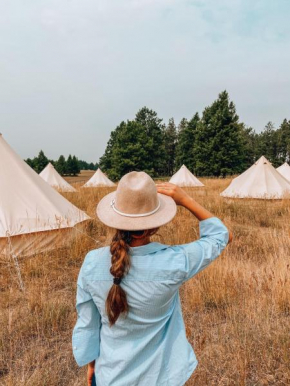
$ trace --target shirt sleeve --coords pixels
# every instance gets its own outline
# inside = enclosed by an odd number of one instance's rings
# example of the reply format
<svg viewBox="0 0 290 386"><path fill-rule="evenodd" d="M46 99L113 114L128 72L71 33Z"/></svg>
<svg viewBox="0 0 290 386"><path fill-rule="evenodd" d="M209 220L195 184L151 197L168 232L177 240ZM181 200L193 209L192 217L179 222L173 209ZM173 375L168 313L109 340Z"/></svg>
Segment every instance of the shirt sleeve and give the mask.
<svg viewBox="0 0 290 386"><path fill-rule="evenodd" d="M83 268L82 268L79 275L77 287L77 292L76 307L78 316L76 324L73 331L72 341L73 349L73 353L76 361L79 366L83 366L98 358L100 349L100 337L101 319L100 314L89 292L84 287L83 273L82 275Z"/></svg>
<svg viewBox="0 0 290 386"><path fill-rule="evenodd" d="M205 268L220 255L228 243L229 238L229 234L228 230L221 220L215 217L201 221L199 222L200 232L200 239L196 241L186 244L180 246L183 250L185 254L185 274L184 281L188 280Z"/></svg>

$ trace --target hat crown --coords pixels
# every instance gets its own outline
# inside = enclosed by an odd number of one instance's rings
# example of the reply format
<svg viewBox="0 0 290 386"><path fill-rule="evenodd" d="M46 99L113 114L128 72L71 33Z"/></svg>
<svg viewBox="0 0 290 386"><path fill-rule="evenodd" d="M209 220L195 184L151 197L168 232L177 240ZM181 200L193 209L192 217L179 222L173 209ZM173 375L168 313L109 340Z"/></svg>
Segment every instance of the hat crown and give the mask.
<svg viewBox="0 0 290 386"><path fill-rule="evenodd" d="M128 214L141 215L153 211L157 208L159 203L156 186L153 180L149 175L144 172L138 172L134 171L123 176L119 182L116 192L115 199L115 205L117 210L124 213Z"/></svg>

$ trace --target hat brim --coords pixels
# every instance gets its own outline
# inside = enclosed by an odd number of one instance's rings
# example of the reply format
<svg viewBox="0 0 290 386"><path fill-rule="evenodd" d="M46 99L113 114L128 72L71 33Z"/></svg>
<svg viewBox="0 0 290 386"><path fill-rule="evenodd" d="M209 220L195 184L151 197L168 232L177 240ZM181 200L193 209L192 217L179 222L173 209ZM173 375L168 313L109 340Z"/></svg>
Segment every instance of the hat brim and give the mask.
<svg viewBox="0 0 290 386"><path fill-rule="evenodd" d="M171 197L158 193L158 197L160 201L160 207L157 212L151 215L142 217L128 217L118 214L111 206L111 202L115 197L116 193L115 191L103 197L97 206L96 213L101 222L110 227L121 230L139 230L154 229L166 224L172 220L176 214L177 208L175 201Z"/></svg>

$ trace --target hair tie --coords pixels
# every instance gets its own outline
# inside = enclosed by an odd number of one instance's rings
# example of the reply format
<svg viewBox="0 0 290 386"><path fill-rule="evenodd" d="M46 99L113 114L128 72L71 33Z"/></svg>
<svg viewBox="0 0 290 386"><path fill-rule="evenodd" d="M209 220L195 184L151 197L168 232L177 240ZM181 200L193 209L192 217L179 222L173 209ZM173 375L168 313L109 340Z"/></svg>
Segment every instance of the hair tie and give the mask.
<svg viewBox="0 0 290 386"><path fill-rule="evenodd" d="M120 284L122 280L122 278L116 277L114 277L113 281L115 285L120 285Z"/></svg>

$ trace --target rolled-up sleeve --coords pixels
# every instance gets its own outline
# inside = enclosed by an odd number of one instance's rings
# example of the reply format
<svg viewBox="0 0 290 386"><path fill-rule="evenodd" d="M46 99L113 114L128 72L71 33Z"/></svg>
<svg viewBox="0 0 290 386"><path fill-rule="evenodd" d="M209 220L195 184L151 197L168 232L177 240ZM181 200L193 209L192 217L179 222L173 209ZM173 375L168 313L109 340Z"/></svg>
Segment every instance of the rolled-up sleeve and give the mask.
<svg viewBox="0 0 290 386"><path fill-rule="evenodd" d="M183 249L185 256L185 274L184 281L188 280L206 267L220 255L228 243L229 238L229 234L228 230L221 220L215 217L214 217L199 222L200 232L200 239L191 243L179 246Z"/></svg>
<svg viewBox="0 0 290 386"><path fill-rule="evenodd" d="M76 361L79 366L83 366L98 358L100 347L100 337L101 321L100 314L89 292L84 289L82 274L82 269L78 278L77 293L77 298L76 307L78 316L76 324L73 331L72 341L73 349L73 353Z"/></svg>

